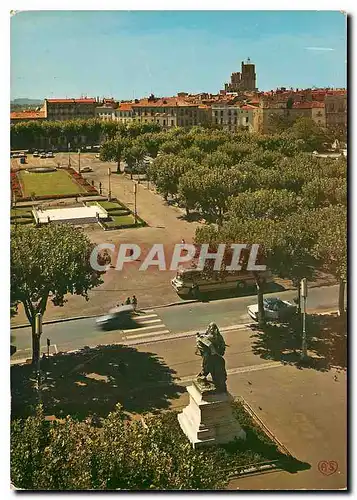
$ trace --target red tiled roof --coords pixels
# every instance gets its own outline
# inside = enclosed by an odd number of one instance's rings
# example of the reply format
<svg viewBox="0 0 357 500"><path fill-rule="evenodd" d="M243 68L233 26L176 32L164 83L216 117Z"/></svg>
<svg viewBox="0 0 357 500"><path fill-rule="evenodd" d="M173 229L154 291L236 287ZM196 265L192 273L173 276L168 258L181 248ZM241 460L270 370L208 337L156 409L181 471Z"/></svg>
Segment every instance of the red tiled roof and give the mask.
<svg viewBox="0 0 357 500"><path fill-rule="evenodd" d="M121 103L118 109L120 111L131 111L132 109L132 104L130 103Z"/></svg>
<svg viewBox="0 0 357 500"><path fill-rule="evenodd" d="M312 107L312 102L294 102L293 104L293 108L296 109L311 109Z"/></svg>
<svg viewBox="0 0 357 500"><path fill-rule="evenodd" d="M12 112L11 111L10 116L11 120L16 119L38 119L45 118L45 112L43 111L36 111L30 110L28 111L24 110L26 111Z"/></svg>
<svg viewBox="0 0 357 500"><path fill-rule="evenodd" d="M145 99L141 99L138 103L133 103L132 106L135 107L190 107L197 106L197 104L185 101L182 98L174 97L158 98L154 100Z"/></svg>
<svg viewBox="0 0 357 500"><path fill-rule="evenodd" d="M318 101L314 101L311 103L311 107L314 108L325 108L325 103L323 102Z"/></svg>
<svg viewBox="0 0 357 500"><path fill-rule="evenodd" d="M66 103L70 104L71 103L88 104L92 104L96 103L96 99L92 98L83 98L79 99L47 99L47 102L52 103Z"/></svg>

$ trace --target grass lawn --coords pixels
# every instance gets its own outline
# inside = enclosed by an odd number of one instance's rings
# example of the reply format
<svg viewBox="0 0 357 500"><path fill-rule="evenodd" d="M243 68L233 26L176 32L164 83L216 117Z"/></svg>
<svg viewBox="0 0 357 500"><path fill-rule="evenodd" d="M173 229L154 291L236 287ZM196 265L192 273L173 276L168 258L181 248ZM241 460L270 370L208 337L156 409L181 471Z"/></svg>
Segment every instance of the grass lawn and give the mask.
<svg viewBox="0 0 357 500"><path fill-rule="evenodd" d="M24 197L30 197L33 192L38 196L53 195L58 195L69 194L67 195L79 194L86 191L84 188L71 179L70 175L66 172L62 170L59 170L54 172L38 173L29 173L25 171L19 172L18 174L24 193Z"/></svg>
<svg viewBox="0 0 357 500"><path fill-rule="evenodd" d="M130 215L124 215L112 216L110 212L109 215L110 215L112 220L104 223L105 227L111 228L122 227L130 226L135 224L135 220L133 215L129 214ZM139 228L142 224L138 219L137 221L137 225Z"/></svg>
<svg viewBox="0 0 357 500"><path fill-rule="evenodd" d="M16 224L17 225L29 224L33 225L34 224L34 220L32 212L30 208L15 208L17 209L12 208L10 213L11 227L12 228L14 228Z"/></svg>

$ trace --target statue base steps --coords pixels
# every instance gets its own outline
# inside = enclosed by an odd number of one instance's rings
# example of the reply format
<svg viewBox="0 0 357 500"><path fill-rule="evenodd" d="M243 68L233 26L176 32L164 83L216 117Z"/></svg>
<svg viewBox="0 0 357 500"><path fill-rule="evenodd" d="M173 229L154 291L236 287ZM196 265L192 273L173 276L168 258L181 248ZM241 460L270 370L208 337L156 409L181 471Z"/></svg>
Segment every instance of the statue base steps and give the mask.
<svg viewBox="0 0 357 500"><path fill-rule="evenodd" d="M195 448L202 446L227 443L232 441L236 438L245 440L246 434L234 416L231 405L233 398L229 393L218 393L211 391L201 391L195 383L187 388L190 398L189 403L178 416L179 423L184 433Z"/></svg>

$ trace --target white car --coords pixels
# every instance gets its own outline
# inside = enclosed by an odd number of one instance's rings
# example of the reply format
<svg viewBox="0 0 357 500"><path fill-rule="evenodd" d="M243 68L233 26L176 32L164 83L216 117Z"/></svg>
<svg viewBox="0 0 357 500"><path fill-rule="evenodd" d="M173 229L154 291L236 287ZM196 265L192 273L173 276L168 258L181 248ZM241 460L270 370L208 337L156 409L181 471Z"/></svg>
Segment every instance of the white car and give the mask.
<svg viewBox="0 0 357 500"><path fill-rule="evenodd" d="M85 173L88 172L92 172L93 170L90 166L86 166L82 168L81 167L81 172Z"/></svg>
<svg viewBox="0 0 357 500"><path fill-rule="evenodd" d="M38 151L34 151L33 156L34 157L39 157L40 155Z"/></svg>
<svg viewBox="0 0 357 500"><path fill-rule="evenodd" d="M265 318L268 320L283 321L287 320L295 314L296 310L296 305L288 301L282 300L279 298L265 298L263 301L265 314ZM247 309L249 315L253 320L258 321L258 303L253 305L249 305Z"/></svg>
<svg viewBox="0 0 357 500"><path fill-rule="evenodd" d="M46 158L54 158L54 156L53 152L49 151L51 152L47 152L46 154Z"/></svg>

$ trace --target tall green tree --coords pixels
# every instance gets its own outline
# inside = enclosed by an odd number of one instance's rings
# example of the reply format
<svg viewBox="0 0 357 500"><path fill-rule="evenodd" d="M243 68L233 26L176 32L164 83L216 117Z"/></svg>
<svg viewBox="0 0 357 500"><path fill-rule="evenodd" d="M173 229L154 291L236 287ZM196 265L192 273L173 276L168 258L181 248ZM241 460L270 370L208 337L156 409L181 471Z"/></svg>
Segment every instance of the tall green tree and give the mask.
<svg viewBox="0 0 357 500"><path fill-rule="evenodd" d="M93 270L90 264L90 257L93 247L87 236L79 229L69 225L48 225L36 228L21 226L12 231L11 238L11 305L17 307L21 302L32 329L32 360L36 363L40 354L40 338L36 333L35 322L37 313L45 314L49 298L55 306L63 306L66 301L66 294L82 295L88 301L88 291L102 283L100 273Z"/></svg>
<svg viewBox="0 0 357 500"><path fill-rule="evenodd" d="M124 157L124 152L130 145L129 139L118 136L113 139L111 139L102 144L100 151L100 159L103 161L112 161L117 163L117 173L120 173L120 165L121 161Z"/></svg>

